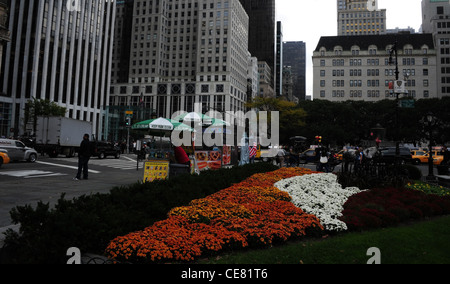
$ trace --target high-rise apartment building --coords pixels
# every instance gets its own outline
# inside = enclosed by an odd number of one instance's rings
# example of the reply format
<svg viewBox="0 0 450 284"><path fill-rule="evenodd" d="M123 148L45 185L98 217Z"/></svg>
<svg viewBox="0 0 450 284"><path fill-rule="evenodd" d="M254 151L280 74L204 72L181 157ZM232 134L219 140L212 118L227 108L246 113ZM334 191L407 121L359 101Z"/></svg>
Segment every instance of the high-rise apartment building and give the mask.
<svg viewBox="0 0 450 284"><path fill-rule="evenodd" d="M432 33L436 47L437 57L437 84L438 86L437 91L439 97L450 96L450 2L442 0L422 0L422 12L423 16L422 23L422 29L424 33Z"/></svg>
<svg viewBox="0 0 450 284"><path fill-rule="evenodd" d="M67 117L92 122L94 127L93 132L101 139L104 109L108 102L108 94L110 78L110 59L112 48L116 1L77 1L55 0L9 0L8 5L10 9L7 26L11 33L11 40L6 46L3 53L3 62L0 80L0 103L4 104L3 112L9 114L8 128L14 129L14 135L21 135L32 130L27 128L25 117L25 105L31 98L42 99L47 99L67 108ZM0 133L9 137L13 133Z"/></svg>
<svg viewBox="0 0 450 284"><path fill-rule="evenodd" d="M2 57L3 51L3 47L10 39L10 35L9 31L7 27L8 12L8 8L6 0L0 0L0 76L1 78L2 71L3 55ZM9 109L9 105L0 101L0 137L5 136L9 133L8 129L11 118ZM2 96L1 87L0 89L0 97Z"/></svg>
<svg viewBox="0 0 450 284"><path fill-rule="evenodd" d="M296 42L283 42L283 66L287 66L290 67L290 75L292 78L292 90L293 96L298 98L300 100L305 100L306 92L306 43L302 41Z"/></svg>
<svg viewBox="0 0 450 284"><path fill-rule="evenodd" d="M398 58L399 80L404 80L407 92L406 96L416 99L437 98L436 65L436 52L431 34L389 34L384 35L350 36L322 37L319 42L313 54L314 98L335 101L357 100L372 101L387 99L395 99L396 95L390 88L396 79L396 66L390 63L396 58L391 56L391 51L396 43Z"/></svg>
<svg viewBox="0 0 450 284"><path fill-rule="evenodd" d="M248 44L248 31L249 19L239 0L210 0L206 1L190 0L164 0L158 1L140 0L118 2L117 29L130 29L131 33L126 37L124 32L116 38L113 58L112 79L113 84L110 90L110 107L121 107L135 110L135 120L144 112L146 116L165 117L169 118L177 111L195 111L204 112L215 110L220 112L244 110L247 99L247 74L249 61ZM109 134L123 123L123 109L120 113L110 113ZM132 19L130 16L131 4L133 8ZM202 109L195 109L196 105ZM129 54L127 41L129 41Z"/></svg>
<svg viewBox="0 0 450 284"><path fill-rule="evenodd" d="M338 35L363 35L386 34L386 9L378 9L378 0L337 0L337 7Z"/></svg>
<svg viewBox="0 0 450 284"><path fill-rule="evenodd" d="M266 61L273 75L271 80L272 89L275 89L276 85L276 8L276 0L240 0L245 10L249 17L249 50L252 55L258 58L258 61Z"/></svg>

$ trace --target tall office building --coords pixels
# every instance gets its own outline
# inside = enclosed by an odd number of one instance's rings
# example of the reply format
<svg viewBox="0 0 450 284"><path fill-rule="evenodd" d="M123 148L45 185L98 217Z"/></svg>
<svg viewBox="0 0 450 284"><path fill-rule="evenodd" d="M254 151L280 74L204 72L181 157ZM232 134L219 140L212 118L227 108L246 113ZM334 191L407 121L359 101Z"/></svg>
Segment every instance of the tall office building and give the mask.
<svg viewBox="0 0 450 284"><path fill-rule="evenodd" d="M296 97L300 100L305 100L306 92L306 44L302 40L297 42L283 42L283 66L290 67L290 75L292 79L292 92L294 97Z"/></svg>
<svg viewBox="0 0 450 284"><path fill-rule="evenodd" d="M258 61L265 61L271 69L273 76L271 84L274 90L276 86L276 11L276 7L275 0L261 0L257 1L253 0L240 0L249 17L249 50L252 55L258 58Z"/></svg>
<svg viewBox="0 0 450 284"><path fill-rule="evenodd" d="M338 35L361 35L386 34L386 9L378 9L378 0L337 0L337 7Z"/></svg>
<svg viewBox="0 0 450 284"><path fill-rule="evenodd" d="M109 136L118 139L121 134L114 131L123 127L125 109L133 110L133 120L147 118L152 116L170 118L176 111L193 111L206 112L212 110L222 112L244 110L247 99L247 73L249 61L248 44L248 17L239 0L211 0L207 1L189 0L182 1L164 0L159 1L135 0L118 3L118 29L132 29L128 37L121 35L116 39L113 57L112 79L113 83L110 90ZM131 1L134 9L130 23L129 12ZM122 55L127 52L126 41L130 42L128 57ZM123 65L123 57L127 61ZM122 75L127 72L127 78Z"/></svg>
<svg viewBox="0 0 450 284"><path fill-rule="evenodd" d="M283 81L283 33L282 24L279 20L277 23L276 54L276 62L274 76L275 74L275 95L278 97L282 95L283 93L282 87Z"/></svg>
<svg viewBox="0 0 450 284"><path fill-rule="evenodd" d="M436 47L437 55L437 79L438 89L437 87L438 97L450 96L450 5L449 1L439 0L422 0L422 12L423 16L422 23L422 29L424 33L432 33Z"/></svg>
<svg viewBox="0 0 450 284"><path fill-rule="evenodd" d="M0 80L0 87L2 94L0 101L7 106L12 118L8 123L15 135L21 135L32 130L26 129L25 112L25 106L28 101L33 98L50 100L68 109L67 117L93 122L93 133L101 139L102 133L102 124L104 109L108 102L108 92L110 77L110 58L111 54L116 1L77 1L55 0L9 0L10 14L8 20L8 27L11 32L11 39L3 53L4 59L2 76Z"/></svg>

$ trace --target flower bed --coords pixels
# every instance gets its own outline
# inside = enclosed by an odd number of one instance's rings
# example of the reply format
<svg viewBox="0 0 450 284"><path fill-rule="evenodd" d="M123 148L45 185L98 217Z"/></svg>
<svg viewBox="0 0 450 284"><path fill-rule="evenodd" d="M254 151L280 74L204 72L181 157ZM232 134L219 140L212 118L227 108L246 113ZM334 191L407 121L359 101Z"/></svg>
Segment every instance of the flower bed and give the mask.
<svg viewBox="0 0 450 284"><path fill-rule="evenodd" d="M106 250L106 254L111 258L136 262L181 261L189 261L208 253L221 251L225 249L264 246L324 230L319 220L316 216L306 213L291 203L289 195L274 187L274 183L286 178L314 173L310 170L297 168L288 168L265 174L256 174L242 182L202 199L192 201L189 206L175 208L170 211L166 220L158 222L142 231L131 233L125 236L118 237L111 241Z"/></svg>
<svg viewBox="0 0 450 284"><path fill-rule="evenodd" d="M422 192L405 188L385 188L381 189L374 189L351 196L345 204L340 220L344 221L351 230L360 230L370 228L377 228L395 225L405 221L446 214L450 214L450 197L444 197L433 194L426 194Z"/></svg>
<svg viewBox="0 0 450 284"><path fill-rule="evenodd" d="M190 261L196 258L229 249L236 249L250 247L265 247L294 238L323 234L324 230L338 232L346 230L360 230L395 225L401 222L431 216L450 214L450 196L439 196L405 188L390 188L363 190L353 187L344 188L338 183L335 175L319 173L304 168L283 168L273 172L254 175L225 189L201 199L192 200L189 206L173 208L168 214L167 218L141 231L118 237L111 241L105 251L108 257L121 261L129 261L139 263L150 263L166 261Z"/></svg>
<svg viewBox="0 0 450 284"><path fill-rule="evenodd" d="M415 182L411 182L406 185L406 187L412 189L420 191L429 194L434 194L442 196L450 196L450 189L446 188L442 186L435 185L431 185L427 183L417 181Z"/></svg>
<svg viewBox="0 0 450 284"><path fill-rule="evenodd" d="M319 174L300 176L282 180L274 184L281 190L286 191L292 198L292 203L306 212L317 216L326 230L331 231L343 231L347 230L346 224L337 218L342 217L343 206L347 199L354 194L361 192L360 188L354 187L343 188L337 181L336 175L329 173L327 174Z"/></svg>

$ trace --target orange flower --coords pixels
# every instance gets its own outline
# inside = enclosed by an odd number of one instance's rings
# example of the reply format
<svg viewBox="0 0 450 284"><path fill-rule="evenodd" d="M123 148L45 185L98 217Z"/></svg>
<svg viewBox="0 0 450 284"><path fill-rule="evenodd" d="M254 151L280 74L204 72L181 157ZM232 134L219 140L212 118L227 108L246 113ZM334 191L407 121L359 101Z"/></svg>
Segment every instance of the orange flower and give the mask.
<svg viewBox="0 0 450 284"><path fill-rule="evenodd" d="M111 241L105 251L108 256L114 259L143 262L155 262L171 260L182 261L190 261L207 252L216 252L231 248L243 248L249 246L271 245L275 242L285 241L291 238L305 236L307 229L324 230L316 216L305 213L290 202L291 198L288 194L274 187L274 183L283 179L295 176L316 173L310 170L299 168L284 168L273 172L254 175L242 182L204 198L192 201L189 206L175 208L170 211L167 219L156 223L142 231L131 233L125 236L118 237Z"/></svg>

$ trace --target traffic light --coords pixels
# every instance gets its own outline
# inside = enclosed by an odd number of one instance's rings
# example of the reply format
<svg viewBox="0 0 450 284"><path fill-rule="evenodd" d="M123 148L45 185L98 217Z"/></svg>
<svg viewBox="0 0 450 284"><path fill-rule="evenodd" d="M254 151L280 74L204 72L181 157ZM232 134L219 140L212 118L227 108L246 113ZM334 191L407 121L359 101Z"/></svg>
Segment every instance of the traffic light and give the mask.
<svg viewBox="0 0 450 284"><path fill-rule="evenodd" d="M126 120L126 127L130 127L131 125L131 117L127 117Z"/></svg>
<svg viewBox="0 0 450 284"><path fill-rule="evenodd" d="M318 143L321 143L322 141L322 136L316 136L315 138Z"/></svg>

